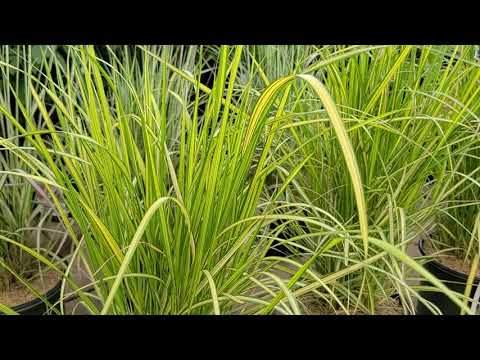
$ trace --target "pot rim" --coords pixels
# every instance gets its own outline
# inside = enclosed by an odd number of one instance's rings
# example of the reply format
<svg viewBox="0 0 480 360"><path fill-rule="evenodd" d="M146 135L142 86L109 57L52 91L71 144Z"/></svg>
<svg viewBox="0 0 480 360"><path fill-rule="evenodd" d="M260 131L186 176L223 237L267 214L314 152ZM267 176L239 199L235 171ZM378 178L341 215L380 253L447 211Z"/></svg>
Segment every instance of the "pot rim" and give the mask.
<svg viewBox="0 0 480 360"><path fill-rule="evenodd" d="M27 311L36 306L38 306L44 304L44 302L38 297L34 299L24 303L19 304L11 308L16 312L19 313ZM55 296L60 293L60 291L62 283L62 279L61 279L56 283L57 284L45 293L42 296L48 300L50 300Z"/></svg>
<svg viewBox="0 0 480 360"><path fill-rule="evenodd" d="M466 283L468 280L468 274L461 272L455 270L447 266L442 264L433 258L429 263L437 269L446 273L461 280ZM432 255L427 255L424 246L425 241L424 239L420 239L418 243L418 247L420 252L423 256L430 256ZM480 278L479 276L475 276L473 283L480 283Z"/></svg>

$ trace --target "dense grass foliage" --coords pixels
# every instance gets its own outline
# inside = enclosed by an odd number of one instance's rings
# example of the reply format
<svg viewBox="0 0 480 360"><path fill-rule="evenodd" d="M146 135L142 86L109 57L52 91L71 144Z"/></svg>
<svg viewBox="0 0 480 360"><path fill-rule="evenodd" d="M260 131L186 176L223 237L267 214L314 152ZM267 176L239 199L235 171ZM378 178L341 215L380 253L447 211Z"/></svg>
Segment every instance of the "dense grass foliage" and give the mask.
<svg viewBox="0 0 480 360"><path fill-rule="evenodd" d="M473 234L478 211L478 117L480 102L479 82L480 69L475 60L474 48L468 46L458 47L424 46L379 47L363 52L342 47L260 46L251 51L251 66L258 69L257 82L259 89L278 74L311 69L330 91L344 121L358 161L365 193L370 232L406 250L406 245L419 237L450 231L450 237L440 236L446 249L457 245L463 257L468 248L472 255L478 253L479 238ZM277 182L278 188L291 181L288 200L295 203L303 203L308 216L325 218L325 211L329 215L332 226L349 233L358 233L359 221L351 178L343 160L342 150L335 138L335 133L323 108L319 108L317 100L306 87L299 86L293 90L287 111L292 121L283 126L284 134L278 140L278 148L274 155L279 159L288 159L278 173L282 180ZM344 283L351 288L344 293L348 302L353 292L360 297L363 291L376 299L371 306L385 298L385 293L405 292L396 281L382 280L386 274L392 274L392 263L387 261L372 271L372 280L365 286L364 277L359 273ZM329 259L321 258L316 261L318 273L333 272L344 264L362 259L362 248L350 241L344 241L331 251ZM296 227L306 249L315 249L322 236L310 236L320 230L308 224L307 229ZM298 251L299 241L291 241L291 250ZM406 274L396 268L397 277L405 278ZM311 65L311 60L324 65L320 68ZM356 53L339 59L338 54ZM339 60L330 63L332 57Z"/></svg>
<svg viewBox="0 0 480 360"><path fill-rule="evenodd" d="M29 168L16 153L21 150L25 156L32 157L33 151L15 124L2 117L0 125L0 235L42 253L49 253L54 256L56 251L49 242L45 241L56 230L48 227L54 210L42 199L43 191L41 185L28 175ZM0 70L0 105L4 112L10 113L21 126L25 126L24 112L32 114L32 120L42 128L42 121L30 92L29 83L31 78L39 73L43 57L39 46L28 47L24 46L1 46L0 51L0 61L10 66L2 66ZM37 275L43 266L33 256L15 244L7 241L0 241L0 291L4 291L10 288L16 282L21 282Z"/></svg>
<svg viewBox="0 0 480 360"><path fill-rule="evenodd" d="M381 303L398 293L403 313L413 314L420 287L411 282L414 270L468 311L459 294L454 294L407 255L407 247L420 237L435 233L447 248L457 247L461 255L471 260L479 251L480 240L478 154L480 68L472 46L411 46L160 46L116 47L70 46L41 48L36 63L29 47L23 53L23 64L2 56L0 70L18 74L3 85L2 99L13 94L17 104L14 108L5 100L1 103L3 152L8 155L0 173L14 180L43 185L47 198L77 246L72 260L81 256L90 271L101 308L97 308L82 289L75 290L92 313L112 314L299 313L305 310L307 298L315 298L325 312L376 313ZM292 255L284 257L266 255L277 241L287 245ZM30 204L23 212L23 221L34 212ZM33 187L26 187L24 198L33 199ZM7 237L19 227L13 221ZM37 256L38 260L48 264L48 258ZM4 240L10 247L18 243ZM72 282L67 270L65 281ZM72 229L78 227L81 237Z"/></svg>

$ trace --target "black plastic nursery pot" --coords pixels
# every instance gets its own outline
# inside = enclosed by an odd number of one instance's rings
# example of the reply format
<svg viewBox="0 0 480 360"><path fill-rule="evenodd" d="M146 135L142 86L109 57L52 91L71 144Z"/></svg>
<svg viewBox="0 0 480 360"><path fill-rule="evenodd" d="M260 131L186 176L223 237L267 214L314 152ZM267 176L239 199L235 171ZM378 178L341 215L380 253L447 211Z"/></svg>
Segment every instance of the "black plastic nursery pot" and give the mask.
<svg viewBox="0 0 480 360"><path fill-rule="evenodd" d="M294 254L287 246L282 244L280 240L274 240L271 245L267 251L266 255L271 256L288 257ZM278 233L278 238L284 240L288 240L296 234L291 232L291 230L288 226ZM270 224L270 229L274 230L276 227L280 226L286 221L281 220L274 223ZM308 232L307 225L301 221L297 224L306 232Z"/></svg>
<svg viewBox="0 0 480 360"><path fill-rule="evenodd" d="M287 246L282 244L281 240L286 240L293 236L290 232L289 226L282 229L277 235L280 240L274 240L270 246L267 251L266 256L272 256L287 257L293 254ZM285 221L281 220L274 223L270 224L270 229L273 230L278 227L282 225Z"/></svg>
<svg viewBox="0 0 480 360"><path fill-rule="evenodd" d="M52 312L49 308L39 297L35 299L30 301L22 304L17 305L11 309L20 315L47 315ZM61 288L61 280L55 286L43 295L43 296L49 303L54 304L58 302L60 298ZM5 315L2 311L0 315ZM58 306L55 307L58 308Z"/></svg>
<svg viewBox="0 0 480 360"><path fill-rule="evenodd" d="M287 246L281 244L278 240L274 240L272 244L267 251L266 256L272 256L287 257L293 253L286 247Z"/></svg>
<svg viewBox="0 0 480 360"><path fill-rule="evenodd" d="M432 260L427 262L424 266L426 269L441 281L450 289L459 293L464 294L468 278L468 274L462 273L454 270L434 260ZM440 292L431 292L423 291L419 294L424 298L438 307L444 315L460 315L461 311L460 308L445 295ZM418 315L432 315L432 313L423 303L419 302L418 303L416 311ZM476 290L480 283L480 277L475 277L471 292L470 297L474 296ZM420 253L425 256L424 240L420 240L418 244ZM423 280L422 285L428 286L432 284L429 281Z"/></svg>

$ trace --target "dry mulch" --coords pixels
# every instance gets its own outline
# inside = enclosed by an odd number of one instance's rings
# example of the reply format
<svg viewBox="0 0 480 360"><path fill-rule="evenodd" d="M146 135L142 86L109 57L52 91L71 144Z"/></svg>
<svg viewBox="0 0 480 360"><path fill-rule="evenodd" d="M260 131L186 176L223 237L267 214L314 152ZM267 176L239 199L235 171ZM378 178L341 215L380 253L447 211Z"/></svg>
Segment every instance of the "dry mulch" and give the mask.
<svg viewBox="0 0 480 360"><path fill-rule="evenodd" d="M304 298L304 303L306 307L306 315L370 315L365 313L360 310L351 309L350 314L346 314L342 309L336 311L329 307L322 305L316 300L312 297ZM398 300L391 298L387 298L377 305L375 315L404 315L403 310Z"/></svg>
<svg viewBox="0 0 480 360"><path fill-rule="evenodd" d="M28 302L37 298L28 288L21 284L15 283L17 284L12 285L8 291L0 292L0 303L9 307L12 307ZM44 294L53 288L57 284L60 279L60 277L58 273L52 270L50 270L44 273L43 272L43 277L38 276L33 280L31 281L30 285L41 294Z"/></svg>
<svg viewBox="0 0 480 360"><path fill-rule="evenodd" d="M468 276L471 270L471 264L468 262L466 262L462 259L458 258L455 254L446 252L440 254L434 255L438 250L434 248L430 241L424 241L425 250L426 254L430 256L434 256L435 260L441 264L454 270L463 273ZM477 276L480 276L480 266L477 270Z"/></svg>

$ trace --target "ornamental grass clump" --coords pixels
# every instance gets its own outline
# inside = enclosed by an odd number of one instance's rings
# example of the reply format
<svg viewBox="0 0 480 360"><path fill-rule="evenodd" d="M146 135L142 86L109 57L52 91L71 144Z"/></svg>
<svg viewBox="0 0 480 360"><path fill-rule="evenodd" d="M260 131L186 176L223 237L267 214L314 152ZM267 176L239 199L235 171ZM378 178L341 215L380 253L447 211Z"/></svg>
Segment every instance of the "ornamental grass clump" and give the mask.
<svg viewBox="0 0 480 360"><path fill-rule="evenodd" d="M53 286L52 279L58 281L58 276L46 275L51 269L37 259L36 254L49 258L53 264L60 262L68 241L61 226L53 221L55 211L46 200L43 186L28 174L30 169L23 159L38 163L34 155L34 150L20 129L3 115L7 113L18 121L15 123L23 129L25 125L24 113L37 114L31 120L41 127L36 105L31 97L29 82L32 77L38 74L42 66L42 47L38 46L29 47L23 46L1 46L0 52L0 215L0 298L9 300L11 306L20 305L17 301L26 301L34 299L23 294L31 291L35 297L43 297L37 291L38 287ZM31 287L34 282L37 289Z"/></svg>
<svg viewBox="0 0 480 360"><path fill-rule="evenodd" d="M336 46L302 47L258 47L252 51L252 57L257 57L251 66L258 69L258 84L263 78L264 86L271 81L267 74L272 76L293 70L288 59L298 57L298 52L303 50L302 58L306 63L296 65L297 71L311 72L322 81L329 90L343 120L357 160L364 192L370 235L390 241L405 252L409 244L442 225L437 218L446 194L454 189L444 185L445 165L454 163L452 149L465 137L465 128L472 128L472 115L479 111L478 90L479 68L473 61L473 47L426 46L422 47L409 46L345 47ZM279 137L274 156L278 159L287 159L278 170L278 188L290 183L286 198L290 202L305 204L305 211L309 217L330 218L340 232L357 236L361 227L353 183L333 128L324 109L306 86L293 88L285 111L291 120L282 126L283 136ZM367 270L371 274L366 277L359 272L340 280L339 293L322 294L335 309L352 303L368 312L375 312L375 304L399 292L405 312L414 313L412 298L419 297L416 287L404 286L410 274L390 260L376 263L377 269ZM351 241L344 241L314 262L318 274L334 272L353 261L361 261L366 254L358 244ZM322 236L311 236L319 231L309 224L305 235L305 226L296 228L299 235L284 242L293 253L306 254L316 248ZM476 185L470 183L470 199L475 202ZM476 211L464 208L474 221ZM455 165L466 166L466 158ZM298 238L302 238L303 247L299 247ZM470 162L478 160L470 154ZM441 190L435 182L444 184ZM390 278L390 282L384 282L383 277ZM276 63L276 71L269 67ZM264 59L273 58L270 63Z"/></svg>
<svg viewBox="0 0 480 360"><path fill-rule="evenodd" d="M273 135L267 124L267 111L278 87L265 93L247 117L246 107L250 100L246 91L236 104L232 103L233 85L243 47L221 48L213 89L195 88L196 95L193 103L186 102L189 87L196 83L184 57L179 59L178 48L166 47L143 49L140 53L141 62L127 67L125 59L116 59L113 54L109 62L99 61L92 47L70 47L61 85L47 74L48 80L37 84L54 103L58 124L54 123L50 114L46 111L43 100L32 87L32 94L41 112L52 141L47 143L41 136L34 136L33 144L44 160L43 164L30 163L32 175L40 177L54 199L53 186L63 190L66 205L81 231L98 295L104 303L100 313L186 314L231 312L234 304L251 304L254 310L268 302L259 295L253 299L248 293L259 286L261 275L268 270L268 264L262 263L261 247L257 247L256 236L269 220L267 212L257 214L257 204L264 182L268 151ZM199 120L197 111L200 99L199 90L209 93L204 116ZM269 280L275 284L281 282L274 274ZM282 303L279 311L292 312L288 308ZM98 310L87 302L86 306L94 313ZM263 290L266 298L271 297L270 291ZM291 306L295 309L295 300L290 298Z"/></svg>
<svg viewBox="0 0 480 360"><path fill-rule="evenodd" d="M263 70L264 88L258 88L257 71L270 67L268 57L251 66L244 60L252 56L243 46L200 47L150 46L105 48L100 56L94 46L67 46L61 57L49 48L43 53L41 74L28 78L28 101L36 106L22 112L22 120L5 106L0 108L5 120L29 142L29 149L15 148L11 138L2 139L12 155L21 161L26 173L11 169L12 175L40 183L76 246L74 257L82 257L93 279L86 287L75 287L67 270L64 277L91 313L108 314L297 314L302 312L303 298L314 293L332 308L373 313L378 299L398 290L406 310L411 311L416 289L406 283L406 269L413 268L470 313L468 309L449 290L404 253L407 245L430 220L426 200L413 212L431 169L428 162L443 161L445 153L429 148L440 120L435 117L427 132L412 120L415 100L405 86L419 83L418 74L402 75L417 68L409 61L418 61L412 47L307 47L307 58L299 51L295 58L306 59L307 65L273 73L282 77L269 79ZM302 231L289 240L296 255L293 259L266 255L268 250L279 237L276 221ZM204 70L215 72L213 86L207 86L199 81ZM400 76L393 101L388 95L390 83ZM369 92L368 99L360 89L350 90L357 79ZM204 51L214 68L209 70L202 58ZM90 300L93 295L101 302L100 309ZM324 72L336 63L340 70ZM49 261L37 254L35 258L45 264ZM360 65L355 65L356 56L361 57ZM75 223L81 236L72 229Z"/></svg>

